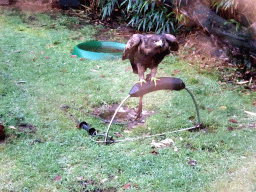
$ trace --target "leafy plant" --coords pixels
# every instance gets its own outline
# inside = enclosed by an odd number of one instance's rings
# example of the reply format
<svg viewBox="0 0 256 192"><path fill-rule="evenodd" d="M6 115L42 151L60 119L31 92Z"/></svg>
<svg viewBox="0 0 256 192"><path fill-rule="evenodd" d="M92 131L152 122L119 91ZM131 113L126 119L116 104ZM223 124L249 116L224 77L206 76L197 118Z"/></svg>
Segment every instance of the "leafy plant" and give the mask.
<svg viewBox="0 0 256 192"><path fill-rule="evenodd" d="M237 21L234 19L230 19L224 24L226 25L230 24L234 24L236 27L236 31L239 31L240 27L241 29L241 24Z"/></svg>
<svg viewBox="0 0 256 192"><path fill-rule="evenodd" d="M218 12L220 8L225 10L229 9L233 9L233 13L235 8L236 9L238 4L237 1L233 0L220 0L222 1L216 0L218 1L214 0L212 2L212 3L216 9L216 12Z"/></svg>
<svg viewBox="0 0 256 192"><path fill-rule="evenodd" d="M130 25L137 28L138 30L149 31L153 30L157 33L165 32L170 33L176 33L179 28L177 19L173 11L172 12L172 7L166 6L160 3L156 3L156 1L146 0L147 1L140 0L136 1L130 0L125 0L121 2L117 0L109 0L106 2L101 2L102 8L102 18L112 15L113 11L115 8L124 10L125 12L124 16L128 21L128 25Z"/></svg>

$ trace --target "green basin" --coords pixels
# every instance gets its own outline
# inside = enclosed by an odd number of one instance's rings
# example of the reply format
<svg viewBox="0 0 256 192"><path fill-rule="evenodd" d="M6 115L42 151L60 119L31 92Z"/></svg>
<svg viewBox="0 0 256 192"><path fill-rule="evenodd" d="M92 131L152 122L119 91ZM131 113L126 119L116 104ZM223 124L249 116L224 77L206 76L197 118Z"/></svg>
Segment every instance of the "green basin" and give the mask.
<svg viewBox="0 0 256 192"><path fill-rule="evenodd" d="M86 58L92 60L110 59L114 59L121 58L123 51L126 45L126 44L119 43L115 42L95 41L87 41L89 42L82 43L77 45L74 49L72 53L73 55L77 55L77 57Z"/></svg>

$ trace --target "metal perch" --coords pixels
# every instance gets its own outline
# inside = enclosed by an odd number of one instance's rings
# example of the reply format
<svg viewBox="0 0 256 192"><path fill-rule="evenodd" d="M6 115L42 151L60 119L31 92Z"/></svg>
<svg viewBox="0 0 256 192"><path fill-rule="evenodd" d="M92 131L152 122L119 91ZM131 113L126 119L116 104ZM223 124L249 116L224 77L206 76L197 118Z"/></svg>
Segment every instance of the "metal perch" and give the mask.
<svg viewBox="0 0 256 192"><path fill-rule="evenodd" d="M196 108L198 120L198 125L202 124L201 123L200 120L198 107L194 97L190 91L185 87L185 85L182 80L178 78L168 77L161 77L157 82L156 86L153 82L149 81L141 85L140 83L136 83L130 91L129 95L124 99L116 110L109 124L106 132L105 143L107 143L108 133L111 125L117 113L125 101L130 97L140 97L140 101L139 106L138 113L141 113L142 109L142 99L145 94L155 91L162 90L174 90L178 91L184 89L186 89L192 98Z"/></svg>

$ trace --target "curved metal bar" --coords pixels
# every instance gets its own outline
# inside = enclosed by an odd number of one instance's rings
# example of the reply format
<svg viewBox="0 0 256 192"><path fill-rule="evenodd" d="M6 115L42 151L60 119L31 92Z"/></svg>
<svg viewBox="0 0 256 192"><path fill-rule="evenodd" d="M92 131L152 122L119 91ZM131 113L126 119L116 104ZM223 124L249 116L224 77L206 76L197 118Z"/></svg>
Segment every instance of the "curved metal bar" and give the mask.
<svg viewBox="0 0 256 192"><path fill-rule="evenodd" d="M117 113L123 104L130 96L129 94L121 103L115 111L114 115L113 115L109 125L108 126L106 133L105 142L106 143L107 143L108 133L111 125Z"/></svg>
<svg viewBox="0 0 256 192"><path fill-rule="evenodd" d="M192 98L194 102L196 109L198 120L198 125L200 125L201 124L200 119L198 106L194 97L192 93L185 87L185 88L188 92Z"/></svg>

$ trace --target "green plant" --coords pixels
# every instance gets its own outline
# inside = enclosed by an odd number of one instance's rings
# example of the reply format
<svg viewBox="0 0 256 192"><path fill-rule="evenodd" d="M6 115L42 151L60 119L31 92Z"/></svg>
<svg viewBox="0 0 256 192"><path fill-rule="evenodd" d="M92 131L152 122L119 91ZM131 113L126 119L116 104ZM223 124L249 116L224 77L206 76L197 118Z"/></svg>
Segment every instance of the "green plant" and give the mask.
<svg viewBox="0 0 256 192"><path fill-rule="evenodd" d="M234 10L231 12L235 12L233 11L237 8L238 2L239 1L231 0L213 0L212 3L212 5L216 8L216 12L218 12L220 8L225 10L229 9L233 9Z"/></svg>
<svg viewBox="0 0 256 192"><path fill-rule="evenodd" d="M157 4L156 1L146 0L147 1L141 0L136 1L130 0L124 0L121 4L117 0L111 1L113 0L109 0L103 4L102 5L102 17L111 16L115 7L120 9L124 8L124 15L128 20L128 25L135 27L140 30L149 31L153 30L157 33L165 32L170 33L176 33L180 26L174 13L172 10L172 7L165 6L164 4Z"/></svg>

